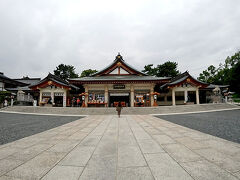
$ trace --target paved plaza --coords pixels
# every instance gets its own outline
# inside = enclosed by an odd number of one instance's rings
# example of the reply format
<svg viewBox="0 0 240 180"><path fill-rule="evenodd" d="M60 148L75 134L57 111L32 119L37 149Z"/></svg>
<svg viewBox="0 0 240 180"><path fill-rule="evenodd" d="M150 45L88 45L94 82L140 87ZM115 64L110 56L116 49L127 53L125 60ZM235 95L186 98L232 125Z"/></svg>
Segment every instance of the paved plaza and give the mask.
<svg viewBox="0 0 240 180"><path fill-rule="evenodd" d="M222 179L240 179L240 144L232 142L213 136L167 121L148 115L123 115L120 119L115 115L92 115L83 118L13 142L6 144L0 146L0 180L32 180L36 179L51 180L99 179L108 180L118 179L119 180L135 180L140 179L144 180L153 179L176 179L180 180L197 179L207 179L211 180Z"/></svg>

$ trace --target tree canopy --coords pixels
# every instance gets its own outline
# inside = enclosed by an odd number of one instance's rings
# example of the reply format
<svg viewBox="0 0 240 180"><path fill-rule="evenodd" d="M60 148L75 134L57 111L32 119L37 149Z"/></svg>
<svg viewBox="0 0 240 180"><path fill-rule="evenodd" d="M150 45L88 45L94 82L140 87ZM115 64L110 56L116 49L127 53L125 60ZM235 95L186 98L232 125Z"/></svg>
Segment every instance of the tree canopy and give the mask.
<svg viewBox="0 0 240 180"><path fill-rule="evenodd" d="M92 75L98 71L96 70L89 69L82 71L81 76L82 77L88 77Z"/></svg>
<svg viewBox="0 0 240 180"><path fill-rule="evenodd" d="M178 64L175 62L168 61L162 64L160 64L155 67L154 68L153 64L149 64L145 66L144 65L144 69L145 70L141 71L147 74L152 76L163 77L174 77L180 74L180 72L177 68Z"/></svg>
<svg viewBox="0 0 240 180"><path fill-rule="evenodd" d="M69 65L61 64L57 66L56 69L55 71L54 69L54 74L65 80L69 78L75 78L79 77L77 73L75 73L75 67L71 65Z"/></svg>
<svg viewBox="0 0 240 180"><path fill-rule="evenodd" d="M199 75L198 79L205 82L214 84L223 85L230 85L231 90L235 92L240 93L240 68L240 51L239 51L230 57L228 56L225 60L224 64L219 63L219 67L216 68L215 66L211 65Z"/></svg>

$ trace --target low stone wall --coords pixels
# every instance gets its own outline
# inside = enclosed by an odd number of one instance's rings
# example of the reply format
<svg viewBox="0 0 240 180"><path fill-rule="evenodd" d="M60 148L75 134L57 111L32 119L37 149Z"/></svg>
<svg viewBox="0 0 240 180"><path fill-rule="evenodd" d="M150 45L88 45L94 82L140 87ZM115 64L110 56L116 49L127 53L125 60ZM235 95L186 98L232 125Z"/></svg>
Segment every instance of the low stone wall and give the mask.
<svg viewBox="0 0 240 180"><path fill-rule="evenodd" d="M122 112L123 116L124 114L128 115L149 114L157 114L178 113L187 112L204 111L220 109L223 109L240 108L240 107L235 105L229 104L202 104L200 105L190 105L168 106L146 107L131 107L123 108ZM1 109L0 112L3 111L23 112L30 113L51 114L56 114L75 115L102 115L113 114L117 114L115 108L90 108L68 107L39 107L19 106L12 106L14 107L9 107Z"/></svg>

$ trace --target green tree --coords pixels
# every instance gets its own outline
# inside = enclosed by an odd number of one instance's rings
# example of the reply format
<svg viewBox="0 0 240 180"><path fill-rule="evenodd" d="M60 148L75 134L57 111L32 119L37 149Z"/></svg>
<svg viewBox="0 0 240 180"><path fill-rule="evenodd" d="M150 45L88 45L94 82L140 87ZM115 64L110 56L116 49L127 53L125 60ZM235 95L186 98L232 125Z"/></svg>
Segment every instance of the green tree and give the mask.
<svg viewBox="0 0 240 180"><path fill-rule="evenodd" d="M149 64L144 66L144 70L142 72L146 73L147 74L152 76L156 76L156 69L157 68L153 67L153 64Z"/></svg>
<svg viewBox="0 0 240 180"><path fill-rule="evenodd" d="M75 78L79 77L77 73L75 73L75 67L71 65L69 65L61 64L57 66L56 69L55 71L54 69L54 74L65 80L69 78Z"/></svg>
<svg viewBox="0 0 240 180"><path fill-rule="evenodd" d="M96 70L89 69L82 71L81 76L82 77L88 77L92 75L98 71Z"/></svg>
<svg viewBox="0 0 240 180"><path fill-rule="evenodd" d="M218 68L217 68L212 65L210 66L199 75L198 79L205 82L215 84L230 85L231 83L231 87L235 87L233 82L232 84L232 82L233 80L236 84L235 80L234 80L237 75L237 73L232 73L234 72L238 71L237 70L238 63L240 63L240 51L239 51L229 58L229 56L225 59L225 63L223 64L220 63Z"/></svg>
<svg viewBox="0 0 240 180"><path fill-rule="evenodd" d="M151 64L144 66L144 70L141 72L143 72L149 75L160 77L174 77L180 74L179 70L177 70L177 68L178 64L175 62L168 61L162 64L160 64L155 67L153 67L153 64Z"/></svg>
<svg viewBox="0 0 240 180"><path fill-rule="evenodd" d="M174 77L180 74L180 72L181 71L177 70L178 63L169 61L166 62L162 64L158 65L157 66L157 75L155 76L160 77Z"/></svg>
<svg viewBox="0 0 240 180"><path fill-rule="evenodd" d="M240 94L240 60L237 64L236 63L232 69L231 74L231 78L229 83L232 91L236 92L236 93Z"/></svg>
<svg viewBox="0 0 240 180"><path fill-rule="evenodd" d="M215 66L211 65L206 69L208 70L205 70L201 73L200 74L198 79L204 82L210 83L214 83L216 81L215 77L217 73L217 68Z"/></svg>

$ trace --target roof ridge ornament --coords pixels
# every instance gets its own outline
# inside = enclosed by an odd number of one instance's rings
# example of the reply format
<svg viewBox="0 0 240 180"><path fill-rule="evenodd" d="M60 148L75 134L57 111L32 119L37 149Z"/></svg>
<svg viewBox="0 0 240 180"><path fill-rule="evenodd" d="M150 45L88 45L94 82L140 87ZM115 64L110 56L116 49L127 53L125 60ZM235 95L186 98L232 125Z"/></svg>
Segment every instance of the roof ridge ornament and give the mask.
<svg viewBox="0 0 240 180"><path fill-rule="evenodd" d="M115 61L119 60L124 61L119 51L118 54L116 57Z"/></svg>

